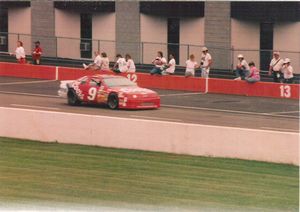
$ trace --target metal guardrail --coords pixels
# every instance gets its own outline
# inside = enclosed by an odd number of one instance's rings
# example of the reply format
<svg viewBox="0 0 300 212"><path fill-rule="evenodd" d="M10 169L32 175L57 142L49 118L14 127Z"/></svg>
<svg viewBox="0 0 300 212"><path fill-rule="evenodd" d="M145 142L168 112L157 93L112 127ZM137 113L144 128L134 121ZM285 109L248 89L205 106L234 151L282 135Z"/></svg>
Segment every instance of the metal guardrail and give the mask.
<svg viewBox="0 0 300 212"><path fill-rule="evenodd" d="M132 56L136 63L143 64L150 64L155 56L157 51L162 51L166 55L171 49L176 50L180 54L176 56L178 65L185 66L185 62L190 54L194 54L197 60L200 62L202 45L165 43L157 42L132 42L118 43L112 40L85 39L58 36L54 37L48 36L37 36L28 34L14 33L0 32L0 51L11 52L15 49L17 40L21 40L24 44L24 48L28 55L33 47L33 42L37 40L41 40L41 45L44 51L44 56L60 58L79 59L93 59L93 51L105 51L112 62L117 52L116 48L121 45L122 49L127 49ZM272 54L273 50L241 49L233 48L220 48L207 46L213 58L213 69L222 69L233 70L237 62L236 58L238 54L243 54L248 62L253 61L263 70L267 70L269 62L272 58ZM296 73L300 73L300 52L294 51L287 51L278 49L281 53L282 58L290 58Z"/></svg>

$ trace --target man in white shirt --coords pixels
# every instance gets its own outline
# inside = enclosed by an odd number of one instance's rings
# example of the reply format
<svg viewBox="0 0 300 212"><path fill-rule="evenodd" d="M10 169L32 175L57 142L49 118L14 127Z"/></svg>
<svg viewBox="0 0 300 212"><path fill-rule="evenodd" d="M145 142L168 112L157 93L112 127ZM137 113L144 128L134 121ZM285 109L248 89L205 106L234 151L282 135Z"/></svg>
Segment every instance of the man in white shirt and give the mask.
<svg viewBox="0 0 300 212"><path fill-rule="evenodd" d="M284 61L280 58L280 53L277 51L276 50L273 54L273 57L270 63L269 70L268 74L271 75L273 75L273 81L276 82L280 82L281 76L281 70L283 66Z"/></svg>
<svg viewBox="0 0 300 212"><path fill-rule="evenodd" d="M15 51L15 53L10 53L10 55L15 55L18 63L22 64L26 63L26 58L25 49L23 47L23 43L21 41L17 41L17 47Z"/></svg>
<svg viewBox="0 0 300 212"><path fill-rule="evenodd" d="M212 62L212 58L210 54L209 55L207 47L203 47L202 49L201 64L201 77L206 78L210 77L209 76L209 73Z"/></svg>
<svg viewBox="0 0 300 212"><path fill-rule="evenodd" d="M123 58L121 54L117 54L116 57L117 60L115 64L114 63L113 71L116 73L123 73L128 71L127 63L125 59L126 58Z"/></svg>
<svg viewBox="0 0 300 212"><path fill-rule="evenodd" d="M174 74L176 65L176 62L173 54L170 54L169 57L169 63L163 66L165 67L162 67L163 71L162 70L162 75L165 75Z"/></svg>
<svg viewBox="0 0 300 212"><path fill-rule="evenodd" d="M95 70L99 70L100 68L101 62L101 58L100 53L99 51L95 51L94 53L95 57L94 62L89 64L90 65L87 65L83 63L83 66L85 70L90 69Z"/></svg>
<svg viewBox="0 0 300 212"><path fill-rule="evenodd" d="M238 63L236 67L235 74L236 74L236 78L233 80L238 80L245 79L246 76L247 78L250 72L250 68L246 60L245 60L243 55L241 54L239 54L237 58L238 58Z"/></svg>

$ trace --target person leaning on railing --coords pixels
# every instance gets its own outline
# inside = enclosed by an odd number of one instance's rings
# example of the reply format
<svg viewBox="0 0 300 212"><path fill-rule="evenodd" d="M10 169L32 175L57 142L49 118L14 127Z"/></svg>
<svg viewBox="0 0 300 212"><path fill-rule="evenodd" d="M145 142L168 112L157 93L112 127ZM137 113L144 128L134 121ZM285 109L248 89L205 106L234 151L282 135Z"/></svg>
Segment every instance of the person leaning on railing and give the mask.
<svg viewBox="0 0 300 212"><path fill-rule="evenodd" d="M27 63L26 62L26 57L25 50L23 46L23 42L19 41L17 41L17 47L15 51L15 53L10 53L11 57L13 54L16 58L18 63L23 64Z"/></svg>
<svg viewBox="0 0 300 212"><path fill-rule="evenodd" d="M280 57L280 53L277 51L276 50L273 54L273 57L270 63L269 70L268 75L269 73L269 76L273 75L273 81L278 83L279 82L280 82L281 77L282 73L281 75L281 70L283 66L283 62L284 62Z"/></svg>

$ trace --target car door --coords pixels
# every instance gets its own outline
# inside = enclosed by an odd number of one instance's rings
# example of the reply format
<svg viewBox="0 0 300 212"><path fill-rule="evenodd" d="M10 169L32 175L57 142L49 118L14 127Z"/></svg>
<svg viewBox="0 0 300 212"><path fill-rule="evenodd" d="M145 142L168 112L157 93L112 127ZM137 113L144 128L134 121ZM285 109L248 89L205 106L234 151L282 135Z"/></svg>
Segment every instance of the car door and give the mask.
<svg viewBox="0 0 300 212"><path fill-rule="evenodd" d="M87 81L83 82L79 85L79 87L81 91L83 96L83 100L84 102L88 102L95 103L96 101L97 93L99 88L99 84L92 78L89 78Z"/></svg>

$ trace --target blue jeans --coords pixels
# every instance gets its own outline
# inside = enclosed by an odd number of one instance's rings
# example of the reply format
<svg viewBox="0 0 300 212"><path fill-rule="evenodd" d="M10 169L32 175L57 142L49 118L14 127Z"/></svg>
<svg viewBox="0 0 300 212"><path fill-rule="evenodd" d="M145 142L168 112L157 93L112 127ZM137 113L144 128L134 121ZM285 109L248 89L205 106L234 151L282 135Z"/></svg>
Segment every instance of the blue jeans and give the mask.
<svg viewBox="0 0 300 212"><path fill-rule="evenodd" d="M162 70L158 67L154 67L150 72L151 75L158 74L162 75L161 74Z"/></svg>
<svg viewBox="0 0 300 212"><path fill-rule="evenodd" d="M245 79L245 77L249 76L250 73L249 70L240 69L236 69L235 71L236 77L242 77L240 78Z"/></svg>

